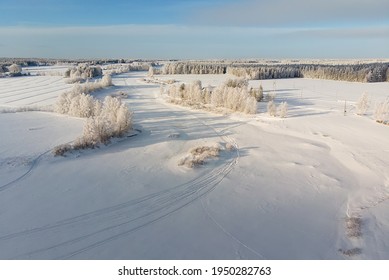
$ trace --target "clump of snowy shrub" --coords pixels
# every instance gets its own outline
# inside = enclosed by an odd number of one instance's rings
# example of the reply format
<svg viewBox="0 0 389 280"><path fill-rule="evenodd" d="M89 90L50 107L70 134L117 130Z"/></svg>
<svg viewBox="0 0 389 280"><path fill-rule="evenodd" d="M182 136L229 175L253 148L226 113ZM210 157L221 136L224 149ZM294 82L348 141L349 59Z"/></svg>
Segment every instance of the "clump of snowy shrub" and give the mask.
<svg viewBox="0 0 389 280"><path fill-rule="evenodd" d="M377 104L374 114L375 119L378 123L389 124L389 99L386 100Z"/></svg>
<svg viewBox="0 0 389 280"><path fill-rule="evenodd" d="M13 64L8 67L8 70L11 76L20 76L22 71L22 67L21 66L16 64Z"/></svg>
<svg viewBox="0 0 389 280"><path fill-rule="evenodd" d="M367 94L368 93L364 93L359 99L356 104L357 114L360 115L364 115L367 111L369 107L369 102L370 104L369 98Z"/></svg>
<svg viewBox="0 0 389 280"><path fill-rule="evenodd" d="M155 65L154 63L144 62L138 61L137 63L136 61L129 64L129 70L132 71L148 71L150 66L154 66Z"/></svg>
<svg viewBox="0 0 389 280"><path fill-rule="evenodd" d="M268 102L267 107L267 111L269 115L274 117L287 118L288 106L287 102L282 102L277 106L275 102L272 100Z"/></svg>
<svg viewBox="0 0 389 280"><path fill-rule="evenodd" d="M288 110L288 106L286 102L282 102L277 108L277 112L278 116L282 118L286 118Z"/></svg>
<svg viewBox="0 0 389 280"><path fill-rule="evenodd" d="M104 68L106 69L105 73L109 73L111 75L116 75L118 74L130 72L130 65L128 64L111 64L113 65L108 65Z"/></svg>
<svg viewBox="0 0 389 280"><path fill-rule="evenodd" d="M149 68L148 75L149 77L153 77L155 74L155 68L151 66Z"/></svg>
<svg viewBox="0 0 389 280"><path fill-rule="evenodd" d="M362 219L359 217L346 217L345 219L346 233L348 237L353 238L360 238L362 235Z"/></svg>
<svg viewBox="0 0 389 280"><path fill-rule="evenodd" d="M85 79L80 77L71 77L73 78L69 78L65 80L65 83L70 84L80 83L85 81Z"/></svg>
<svg viewBox="0 0 389 280"><path fill-rule="evenodd" d="M53 152L54 156L64 156L66 152L70 151L72 148L73 147L69 144L61 144L63 145L59 145L54 148L52 152Z"/></svg>
<svg viewBox="0 0 389 280"><path fill-rule="evenodd" d="M75 80L79 78L80 79L87 80L85 79L101 76L103 75L101 67L97 66L91 66L87 64L81 64L76 67L70 68L64 73L65 78L69 78Z"/></svg>
<svg viewBox="0 0 389 280"><path fill-rule="evenodd" d="M271 92L265 95L267 96L265 97L266 101L274 101L276 96L276 93L275 92Z"/></svg>
<svg viewBox="0 0 389 280"><path fill-rule="evenodd" d="M71 149L75 150L79 149L92 148L100 144L107 144L112 137L121 137L132 128L132 114L126 105L122 103L120 98L109 96L106 97L103 102L94 98L89 93L97 89L112 85L112 80L110 75L105 75L101 81L92 83L87 83L80 85L75 85L71 92L61 94L56 104L55 110L59 113L79 117L88 118L84 127L82 136L77 139L73 145L69 146L57 146L53 151L54 155L62 155Z"/></svg>
<svg viewBox="0 0 389 280"><path fill-rule="evenodd" d="M121 99L109 96L107 96L103 102L93 99L91 100L94 105L94 113L88 117L84 126L82 136L75 141L73 145L62 145L55 147L53 151L54 155L62 155L70 150L76 150L96 147L98 144L107 144L112 137L121 137L132 128L132 113L125 104L121 103Z"/></svg>
<svg viewBox="0 0 389 280"><path fill-rule="evenodd" d="M60 95L55 105L55 111L62 114L68 114L72 116L79 117L88 117L93 116L99 114L95 111L99 109L98 101L88 94L92 92L112 85L112 79L110 75L105 75L100 81L90 82L82 84L75 84L70 92L66 92Z"/></svg>
<svg viewBox="0 0 389 280"><path fill-rule="evenodd" d="M247 87L248 85L248 80L241 78L237 78L239 79L230 79L226 80L224 84L226 87L239 88Z"/></svg>
<svg viewBox="0 0 389 280"><path fill-rule="evenodd" d="M107 75L109 74L105 75L104 75L100 82L102 87L108 87L113 85L112 80L112 79L111 75Z"/></svg>
<svg viewBox="0 0 389 280"><path fill-rule="evenodd" d="M276 105L273 100L272 100L268 102L267 107L267 111L270 116L274 116L275 118L277 111Z"/></svg>
<svg viewBox="0 0 389 280"><path fill-rule="evenodd" d="M227 151L232 151L236 149L236 145L235 147L232 143L227 142L229 143L226 143L225 147Z"/></svg>
<svg viewBox="0 0 389 280"><path fill-rule="evenodd" d="M355 247L357 248L347 249L348 250L340 249L339 248L339 252L348 257L353 257L361 254L363 249Z"/></svg>
<svg viewBox="0 0 389 280"><path fill-rule="evenodd" d="M168 88L167 92L172 101L170 102L192 106L196 105L205 106L211 106L214 108L226 108L233 111L242 112L249 114L256 114L257 102L256 97L252 95L252 90L248 90L248 84L246 80L240 79L238 80L228 80L222 85L214 89L210 87L203 88L201 82L202 81L193 81L190 85L184 84L178 85L173 85Z"/></svg>
<svg viewBox="0 0 389 280"><path fill-rule="evenodd" d="M201 146L194 148L189 151L189 155L180 160L178 164L180 166L185 166L191 168L199 166L205 164L206 160L210 158L215 158L219 156L220 151L220 147L218 146Z"/></svg>
<svg viewBox="0 0 389 280"><path fill-rule="evenodd" d="M250 95L254 97L257 101L258 102L262 101L264 97L263 92L263 88L261 84L258 89L250 88Z"/></svg>

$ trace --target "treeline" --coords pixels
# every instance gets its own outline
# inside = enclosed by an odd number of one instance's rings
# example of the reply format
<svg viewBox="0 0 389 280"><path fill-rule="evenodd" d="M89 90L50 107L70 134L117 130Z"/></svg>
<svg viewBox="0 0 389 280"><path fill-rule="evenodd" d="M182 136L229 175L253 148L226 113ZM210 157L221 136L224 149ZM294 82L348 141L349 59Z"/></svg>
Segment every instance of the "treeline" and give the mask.
<svg viewBox="0 0 389 280"><path fill-rule="evenodd" d="M171 74L226 74L227 72L227 65L224 64L202 63L176 62L178 63L171 63L165 64L163 68L162 69L162 74L168 75Z"/></svg>
<svg viewBox="0 0 389 280"><path fill-rule="evenodd" d="M302 77L311 78L337 80L356 82L382 82L389 81L389 64L375 63L377 64L369 64L347 65L334 65L336 66L328 65L304 65L300 66Z"/></svg>
<svg viewBox="0 0 389 280"><path fill-rule="evenodd" d="M287 66L266 66L262 65L257 67L249 66L231 66L227 68L227 73L240 77L253 80L275 79L296 78L301 78L302 76L301 70L297 67L293 65Z"/></svg>
<svg viewBox="0 0 389 280"><path fill-rule="evenodd" d="M135 59L81 59L62 59L40 58L0 58L0 67L7 67L13 64L16 64L22 67L45 66L49 66L61 64L71 64L75 66L79 64L97 65L118 64L129 64L135 69L139 69L142 67L141 71L146 71L149 69L144 65L152 66L159 65L160 62L157 60Z"/></svg>
<svg viewBox="0 0 389 280"><path fill-rule="evenodd" d="M162 74L230 74L247 79L257 80L262 79L308 78L324 79L357 82L382 82L389 81L389 63L350 64L340 65L310 64L291 64L277 65L253 64L211 63L207 63L203 62L199 63L191 62L177 62L165 64L162 70Z"/></svg>

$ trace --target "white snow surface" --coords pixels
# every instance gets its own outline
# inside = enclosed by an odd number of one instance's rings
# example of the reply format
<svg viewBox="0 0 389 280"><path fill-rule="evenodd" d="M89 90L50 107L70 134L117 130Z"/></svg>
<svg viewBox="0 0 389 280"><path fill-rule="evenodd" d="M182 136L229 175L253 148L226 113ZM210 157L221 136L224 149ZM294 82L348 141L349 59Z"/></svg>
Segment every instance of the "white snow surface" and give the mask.
<svg viewBox="0 0 389 280"><path fill-rule="evenodd" d="M147 84L142 80L148 73L133 73L113 76L114 87L95 93L99 97L121 91L129 94L124 100L134 113L134 127L138 132L137 136L114 139L111 144L96 149L70 153L65 157L55 157L50 153L54 146L73 141L81 134L84 120L47 112L0 113L0 259L389 259L389 127L375 122L372 116L375 102L384 100L389 94L389 83L367 84L305 79L250 81L252 87L262 83L265 93L276 91L276 104L286 100L289 109L288 117L283 119L267 116L265 102L259 103L257 115L219 114L196 110L167 103L160 95L159 85ZM60 93L69 88L61 77L34 76L0 79L0 107L53 104ZM177 164L194 146L222 146L219 157L192 169ZM177 75L160 77L186 82L198 79L203 80L203 86L219 84L230 75ZM365 116L355 115L355 103L364 91L370 95L372 105ZM347 216L361 220L358 237L350 237L346 225Z"/></svg>

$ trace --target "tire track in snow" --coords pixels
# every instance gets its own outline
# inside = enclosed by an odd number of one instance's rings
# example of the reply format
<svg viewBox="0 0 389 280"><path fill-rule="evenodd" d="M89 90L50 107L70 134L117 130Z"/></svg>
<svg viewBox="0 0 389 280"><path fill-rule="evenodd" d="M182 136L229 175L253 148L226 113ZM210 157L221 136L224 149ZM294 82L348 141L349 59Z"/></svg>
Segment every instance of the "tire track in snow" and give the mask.
<svg viewBox="0 0 389 280"><path fill-rule="evenodd" d="M210 212L204 202L204 198L201 198L201 203L202 207L206 214L213 223L224 233L237 243L251 252L257 256L262 259L266 259L263 255L243 242L224 227L222 226ZM237 163L240 157L239 147L235 140L228 136L222 136L228 141L225 141L231 144L232 144L236 153L236 163Z"/></svg>
<svg viewBox="0 0 389 280"><path fill-rule="evenodd" d="M61 86L65 85L58 80L47 83L48 84L43 85L39 85L39 83L34 83L34 86L30 86L30 83L25 86L21 87L18 85L13 86L15 87L8 87L4 89L6 90L0 90L0 97L5 97L16 96L30 93L32 89L37 89L35 88L44 89L52 88L53 86L57 87ZM21 93L16 93L16 92L20 92ZM69 85L66 87L70 87ZM12 89L15 88L17 89Z"/></svg>
<svg viewBox="0 0 389 280"><path fill-rule="evenodd" d="M55 257L59 259L67 259L127 235L133 232L169 216L189 205L201 197L214 190L215 188L233 168L237 161L235 157L231 157L226 163L206 174L184 184L175 187L171 189L147 196L111 207L99 210L44 226L0 237L0 242L15 238L25 238L36 234L38 238L43 232L55 232L55 230L62 231L68 227L72 227L90 225L89 232L83 235L72 238L66 241L32 251L15 257L17 259L43 254L49 254L61 248L60 252L67 252L60 256ZM103 227L98 228L102 221L106 223ZM107 225L108 220L112 223Z"/></svg>
<svg viewBox="0 0 389 280"><path fill-rule="evenodd" d="M21 97L11 100L5 101L4 104L12 103L18 101L34 98L38 96L50 94L66 90L68 88L66 85L65 87L57 88L53 90L51 89L48 91L41 92L33 95L29 95L25 97ZM29 93L24 93L27 94L31 94ZM7 98L9 97L5 97L3 98Z"/></svg>
<svg viewBox="0 0 389 280"><path fill-rule="evenodd" d="M29 169L23 174L15 179L1 186L0 187L0 192L1 192L12 187L12 185L20 181L29 175L37 165L40 160L44 155L48 154L51 150L51 149L39 155L33 160L31 165ZM1 241L1 237L0 239Z"/></svg>
<svg viewBox="0 0 389 280"><path fill-rule="evenodd" d="M26 236L30 234L42 232L46 230L54 229L60 227L72 224L78 223L83 224L89 220L96 218L100 218L104 215L111 214L111 218L112 217L119 215L120 216L122 212L125 213L132 207L137 206L138 204L150 202L150 201L160 199L165 196L176 192L187 185L191 185L202 184L208 181L211 176L212 178L214 170L212 172L200 177L198 177L184 184L178 185L170 189L155 193L136 199L113 206L105 208L90 212L43 226L3 236L0 237L0 241L4 240L13 239L11 238ZM19 180L26 175L25 174L20 177L14 180L15 181ZM118 214L114 213L119 212Z"/></svg>

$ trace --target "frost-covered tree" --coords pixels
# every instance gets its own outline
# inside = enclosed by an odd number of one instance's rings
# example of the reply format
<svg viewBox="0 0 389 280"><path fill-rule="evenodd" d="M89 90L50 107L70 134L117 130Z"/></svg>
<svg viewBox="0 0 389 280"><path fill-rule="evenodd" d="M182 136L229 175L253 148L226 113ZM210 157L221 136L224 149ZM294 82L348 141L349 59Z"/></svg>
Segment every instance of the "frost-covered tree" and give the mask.
<svg viewBox="0 0 389 280"><path fill-rule="evenodd" d="M82 94L80 95L79 104L79 117L88 118L86 117L94 116L95 114L94 110L95 104L95 100L91 95L87 94Z"/></svg>
<svg viewBox="0 0 389 280"><path fill-rule="evenodd" d="M276 116L277 112L276 104L275 104L273 100L272 100L268 102L267 107L267 111L270 116Z"/></svg>
<svg viewBox="0 0 389 280"><path fill-rule="evenodd" d="M101 81L101 85L104 87L112 86L113 84L111 75L107 74L105 75L104 75Z"/></svg>
<svg viewBox="0 0 389 280"><path fill-rule="evenodd" d="M229 79L223 84L227 87L231 87L236 88L236 87L240 88L247 87L248 85L248 80L243 78L238 78L240 79Z"/></svg>
<svg viewBox="0 0 389 280"><path fill-rule="evenodd" d="M150 66L149 68L148 75L149 77L153 77L155 73L155 70L153 66Z"/></svg>
<svg viewBox="0 0 389 280"><path fill-rule="evenodd" d="M288 106L286 102L281 102L279 106L278 104L277 110L278 116L282 118L286 118L288 110Z"/></svg>
<svg viewBox="0 0 389 280"><path fill-rule="evenodd" d="M276 93L275 92L271 92L267 94L266 95L266 101L274 101L276 96Z"/></svg>
<svg viewBox="0 0 389 280"><path fill-rule="evenodd" d="M364 115L367 111L369 107L370 102L369 97L367 93L363 93L363 94L359 99L356 104L357 114L360 115Z"/></svg>
<svg viewBox="0 0 389 280"><path fill-rule="evenodd" d="M112 134L112 128L108 121L102 116L95 116L97 117L92 117L88 118L85 125L84 124L83 134L81 138L81 143L86 143L85 147L86 146L96 146L96 145L101 143L106 144Z"/></svg>
<svg viewBox="0 0 389 280"><path fill-rule="evenodd" d="M384 101L377 104L374 114L375 120L380 123L384 123L388 124L389 122L389 101L388 99Z"/></svg>
<svg viewBox="0 0 389 280"><path fill-rule="evenodd" d="M130 128L131 130L132 124L132 114L128 108L125 104L121 104L121 105L118 110L117 114L116 127L116 136L121 136L125 133L129 131Z"/></svg>
<svg viewBox="0 0 389 280"><path fill-rule="evenodd" d="M10 75L15 76L21 75L22 69L22 67L21 66L16 64L12 64L12 65L8 67L8 71L10 72Z"/></svg>
<svg viewBox="0 0 389 280"><path fill-rule="evenodd" d="M263 89L261 84L260 87L257 89L252 88L250 89L250 93L257 101L258 102L262 101L263 99Z"/></svg>
<svg viewBox="0 0 389 280"><path fill-rule="evenodd" d="M117 118L117 114L119 109L121 105L121 103L120 99L110 96L106 96L108 97L105 97L101 114L102 115L111 123L115 123Z"/></svg>
<svg viewBox="0 0 389 280"><path fill-rule="evenodd" d="M83 63L81 65L80 63L77 67L69 68L64 74L65 78L68 78L76 80L79 79L86 79L95 77L102 76L102 71L101 67L97 66L91 66L87 64Z"/></svg>
<svg viewBox="0 0 389 280"><path fill-rule="evenodd" d="M255 114L257 111L257 100L255 98L251 97L252 98L248 97L247 96L246 101L244 112L248 114Z"/></svg>

